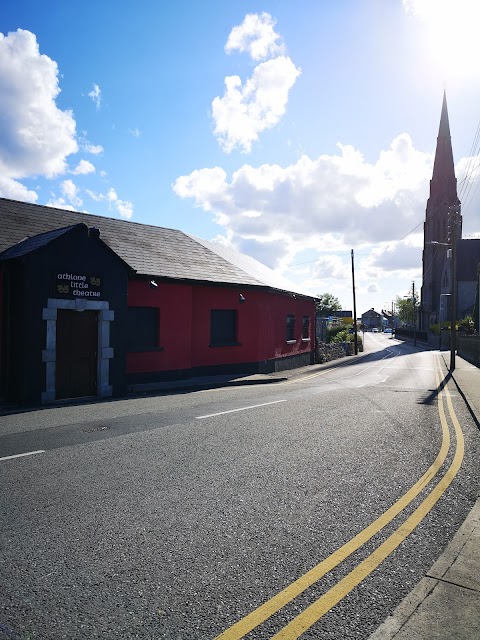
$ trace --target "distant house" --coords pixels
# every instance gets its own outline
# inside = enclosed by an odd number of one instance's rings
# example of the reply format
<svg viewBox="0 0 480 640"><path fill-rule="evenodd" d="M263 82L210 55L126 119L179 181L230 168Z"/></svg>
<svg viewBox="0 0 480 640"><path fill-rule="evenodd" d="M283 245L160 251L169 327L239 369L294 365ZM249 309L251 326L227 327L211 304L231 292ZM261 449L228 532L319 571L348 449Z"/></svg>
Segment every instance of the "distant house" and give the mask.
<svg viewBox="0 0 480 640"><path fill-rule="evenodd" d="M270 372L313 363L315 344L315 298L254 259L217 244L194 237L180 231L104 217L34 205L0 198L0 396L21 404L41 404L69 398L121 396L129 390L154 388L159 382L208 374Z"/></svg>
<svg viewBox="0 0 480 640"><path fill-rule="evenodd" d="M362 314L361 319L362 317L362 324L366 331L375 327L381 330L382 326L382 314L378 313L372 308L366 312Z"/></svg>
<svg viewBox="0 0 480 640"><path fill-rule="evenodd" d="M395 315L388 311L382 310L382 322L384 326L384 327L395 328L399 326L400 322L398 316Z"/></svg>

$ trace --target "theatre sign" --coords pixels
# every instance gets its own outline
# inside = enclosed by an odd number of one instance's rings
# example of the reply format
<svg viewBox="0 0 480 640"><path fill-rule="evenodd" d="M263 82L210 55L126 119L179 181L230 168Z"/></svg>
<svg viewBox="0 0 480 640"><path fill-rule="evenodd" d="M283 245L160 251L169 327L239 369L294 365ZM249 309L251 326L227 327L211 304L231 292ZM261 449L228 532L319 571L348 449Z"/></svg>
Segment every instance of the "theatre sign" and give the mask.
<svg viewBox="0 0 480 640"><path fill-rule="evenodd" d="M56 273L55 290L57 297L72 297L97 298L101 298L101 278L96 275L65 273Z"/></svg>

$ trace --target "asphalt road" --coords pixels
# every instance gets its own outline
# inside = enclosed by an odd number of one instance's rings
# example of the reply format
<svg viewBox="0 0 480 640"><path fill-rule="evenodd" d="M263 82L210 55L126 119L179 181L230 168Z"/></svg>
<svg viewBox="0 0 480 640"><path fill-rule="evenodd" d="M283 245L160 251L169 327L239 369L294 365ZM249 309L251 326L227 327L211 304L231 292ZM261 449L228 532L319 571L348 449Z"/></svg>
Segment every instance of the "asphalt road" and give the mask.
<svg viewBox="0 0 480 640"><path fill-rule="evenodd" d="M31 455L0 460L1 568L0 599L0 637L19 639L136 638L184 640L290 638L366 639L426 572L456 531L476 498L479 433L455 388L441 389L444 376L434 352L421 352L380 335L366 335L368 354L346 366L293 378L285 383L181 393L42 410L0 417L0 458L38 451Z"/></svg>

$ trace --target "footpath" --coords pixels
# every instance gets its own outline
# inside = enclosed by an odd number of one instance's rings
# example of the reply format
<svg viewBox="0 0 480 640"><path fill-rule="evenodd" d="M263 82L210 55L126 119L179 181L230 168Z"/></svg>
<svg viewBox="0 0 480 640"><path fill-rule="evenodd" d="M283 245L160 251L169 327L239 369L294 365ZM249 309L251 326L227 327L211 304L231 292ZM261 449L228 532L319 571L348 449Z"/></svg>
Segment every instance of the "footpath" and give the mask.
<svg viewBox="0 0 480 640"><path fill-rule="evenodd" d="M370 636L369 640L480 640L480 495L473 508L447 548L423 578L386 621ZM480 427L480 369L456 355L455 368L451 375L451 381L465 401L475 421ZM443 351L442 355L447 372L449 365L449 355Z"/></svg>

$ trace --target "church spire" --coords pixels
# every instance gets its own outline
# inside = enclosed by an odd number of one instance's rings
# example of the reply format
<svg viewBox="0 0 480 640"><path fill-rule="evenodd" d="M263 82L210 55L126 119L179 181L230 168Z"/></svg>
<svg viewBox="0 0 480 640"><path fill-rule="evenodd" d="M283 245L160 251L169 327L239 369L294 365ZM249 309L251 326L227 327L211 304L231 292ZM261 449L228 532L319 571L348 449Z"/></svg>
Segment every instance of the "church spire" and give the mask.
<svg viewBox="0 0 480 640"><path fill-rule="evenodd" d="M444 91L439 130L432 177L430 184L430 198L434 204L446 204L450 206L458 204L457 185L455 176L453 155L446 98L446 92Z"/></svg>
<svg viewBox="0 0 480 640"><path fill-rule="evenodd" d="M446 95L444 91L442 108L432 178L430 182L430 196L427 202L424 230L423 273L421 293L422 307L421 325L423 329L444 320L441 303L444 290L442 279L446 269L447 259L447 248L451 243L450 232L453 213L460 203L458 198L447 106ZM455 229L457 238L461 238L461 226L462 222L460 216Z"/></svg>

